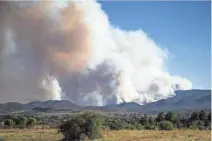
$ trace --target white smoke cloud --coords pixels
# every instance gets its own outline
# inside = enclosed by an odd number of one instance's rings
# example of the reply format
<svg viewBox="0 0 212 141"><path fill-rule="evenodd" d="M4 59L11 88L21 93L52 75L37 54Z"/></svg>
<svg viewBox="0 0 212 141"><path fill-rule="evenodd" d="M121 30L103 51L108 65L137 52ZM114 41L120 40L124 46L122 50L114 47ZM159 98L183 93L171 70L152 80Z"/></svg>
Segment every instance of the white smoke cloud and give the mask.
<svg viewBox="0 0 212 141"><path fill-rule="evenodd" d="M94 1L76 1L78 2L62 3L58 2L54 3L47 3L43 6L35 5L27 9L23 7L15 10L12 7L8 15L0 15L3 20L0 25L1 32L0 36L2 41L0 45L0 102L15 101L27 102L34 100L61 99L66 99L80 105L102 105L126 102L136 102L141 104L169 97L174 95L174 91L180 89L184 90L193 88L191 82L185 78L178 76L172 76L164 70L166 58L168 59L167 51L159 46L144 32L140 29L133 31L126 31L113 26L109 22L107 14L101 9L101 5ZM12 1L9 5L13 5ZM38 12L37 16L35 12Z"/></svg>
<svg viewBox="0 0 212 141"><path fill-rule="evenodd" d="M61 96L62 92L60 87L59 84L58 80L56 78L47 76L47 78L42 81L42 85L45 91L46 89L47 93L51 93L52 94L52 98L55 100L61 100Z"/></svg>

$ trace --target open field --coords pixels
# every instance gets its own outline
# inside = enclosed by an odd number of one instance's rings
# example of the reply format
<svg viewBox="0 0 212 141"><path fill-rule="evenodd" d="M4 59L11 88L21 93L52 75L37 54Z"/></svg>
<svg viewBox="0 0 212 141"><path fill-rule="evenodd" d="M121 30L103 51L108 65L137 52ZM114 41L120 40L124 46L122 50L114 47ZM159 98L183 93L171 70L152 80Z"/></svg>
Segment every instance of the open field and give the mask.
<svg viewBox="0 0 212 141"><path fill-rule="evenodd" d="M211 132L209 131L203 131L198 130L194 131L195 130L184 130L164 131L156 131L144 130L140 131L130 130L124 130L120 131L104 131L104 138L97 141L210 141L211 139ZM58 133L56 129L26 129L22 130L14 129L10 129L6 130L0 130L0 137L2 137L7 141L57 141L61 139L62 139L62 134Z"/></svg>
<svg viewBox="0 0 212 141"><path fill-rule="evenodd" d="M15 129L2 129L4 130L0 130L0 137L2 137L6 140L4 141L57 141L61 139L62 139L62 134L58 133L56 129L21 129L23 130Z"/></svg>

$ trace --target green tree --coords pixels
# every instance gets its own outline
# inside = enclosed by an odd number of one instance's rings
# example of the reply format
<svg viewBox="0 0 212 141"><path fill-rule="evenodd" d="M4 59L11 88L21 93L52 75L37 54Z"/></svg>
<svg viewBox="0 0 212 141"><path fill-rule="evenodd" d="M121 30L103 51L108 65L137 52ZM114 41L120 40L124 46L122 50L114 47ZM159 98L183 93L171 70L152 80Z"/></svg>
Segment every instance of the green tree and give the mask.
<svg viewBox="0 0 212 141"><path fill-rule="evenodd" d="M140 124L137 124L135 125L137 130L143 130L145 127Z"/></svg>
<svg viewBox="0 0 212 141"><path fill-rule="evenodd" d="M85 114L74 116L68 121L59 126L59 131L63 133L64 139L65 140L78 140L93 139L100 138L102 135L102 118L100 115L89 113L85 113Z"/></svg>
<svg viewBox="0 0 212 141"><path fill-rule="evenodd" d="M26 124L27 119L25 118L27 117L20 116L17 116L13 117L13 120L16 126L17 125Z"/></svg>
<svg viewBox="0 0 212 141"><path fill-rule="evenodd" d="M173 112L169 111L171 112L168 112L165 116L165 120L169 121L173 123L174 122L176 122L177 118L177 113Z"/></svg>
<svg viewBox="0 0 212 141"><path fill-rule="evenodd" d="M206 114L202 109L199 113L199 119L201 120L205 120L206 118Z"/></svg>
<svg viewBox="0 0 212 141"><path fill-rule="evenodd" d="M207 117L207 119L210 123L211 121L211 112L210 112Z"/></svg>
<svg viewBox="0 0 212 141"><path fill-rule="evenodd" d="M153 117L149 117L149 120L148 121L150 125L154 125L155 123L154 118Z"/></svg>
<svg viewBox="0 0 212 141"><path fill-rule="evenodd" d="M191 121L198 120L199 120L199 116L198 112L194 111L191 115L190 119Z"/></svg>
<svg viewBox="0 0 212 141"><path fill-rule="evenodd" d="M156 130L158 128L154 125L153 125L147 124L149 125L145 125L144 128L147 130Z"/></svg>
<svg viewBox="0 0 212 141"><path fill-rule="evenodd" d="M141 116L139 123L141 123L143 125L147 125L149 121L147 115L146 114L143 116Z"/></svg>
<svg viewBox="0 0 212 141"><path fill-rule="evenodd" d="M160 130L173 130L174 128L173 124L169 121L164 121L160 122L159 126Z"/></svg>
<svg viewBox="0 0 212 141"><path fill-rule="evenodd" d="M9 128L13 127L13 123L14 124L12 119L7 119L4 121L4 125L7 127L11 127Z"/></svg>
<svg viewBox="0 0 212 141"><path fill-rule="evenodd" d="M165 115L162 111L161 113L159 113L155 120L158 122L164 121L165 119Z"/></svg>
<svg viewBox="0 0 212 141"><path fill-rule="evenodd" d="M206 119L204 121L204 126L206 127L210 126L210 121Z"/></svg>
<svg viewBox="0 0 212 141"><path fill-rule="evenodd" d="M31 117L30 117L27 119L26 126L29 127L36 125L36 119Z"/></svg>

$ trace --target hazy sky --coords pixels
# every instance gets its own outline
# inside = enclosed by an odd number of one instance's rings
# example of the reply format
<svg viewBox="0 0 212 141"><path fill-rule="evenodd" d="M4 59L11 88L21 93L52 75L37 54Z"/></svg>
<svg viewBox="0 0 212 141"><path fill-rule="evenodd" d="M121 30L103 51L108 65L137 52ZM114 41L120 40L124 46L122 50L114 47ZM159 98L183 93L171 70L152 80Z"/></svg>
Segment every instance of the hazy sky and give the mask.
<svg viewBox="0 0 212 141"><path fill-rule="evenodd" d="M199 1L193 2L186 1L188 2L143 2L139 1L135 2L123 2L103 1L105 2L100 2L104 11L108 14L109 19L112 24L122 29L129 30L143 29L153 40L163 48L166 48L169 52L169 57L167 61L167 69L171 74L176 75L184 76L191 80L193 84L193 88L198 88L202 89L211 88L210 79L210 70L211 66L210 61L210 38L211 27L210 29L211 21L210 17L211 7L210 2L203 2Z"/></svg>

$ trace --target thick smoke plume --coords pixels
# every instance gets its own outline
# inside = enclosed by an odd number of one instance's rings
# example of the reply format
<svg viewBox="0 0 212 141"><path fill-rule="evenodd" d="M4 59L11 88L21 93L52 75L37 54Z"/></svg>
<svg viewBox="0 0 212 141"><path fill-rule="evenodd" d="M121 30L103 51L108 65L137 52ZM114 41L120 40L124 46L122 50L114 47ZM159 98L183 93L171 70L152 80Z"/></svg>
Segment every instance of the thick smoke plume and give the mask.
<svg viewBox="0 0 212 141"><path fill-rule="evenodd" d="M0 102L16 101L23 102L27 102L36 100L59 99L66 99L80 105L102 105L126 102L136 102L142 104L148 102L154 101L174 95L174 91L178 89L191 89L192 85L190 81L179 76L172 76L164 70L164 61L168 58L166 50L161 48L140 29L135 31L127 31L117 28L110 24L106 13L101 9L101 5L94 1L81 1L75 2L71 1L66 3L56 2L0 2L0 19L0 97Z"/></svg>

